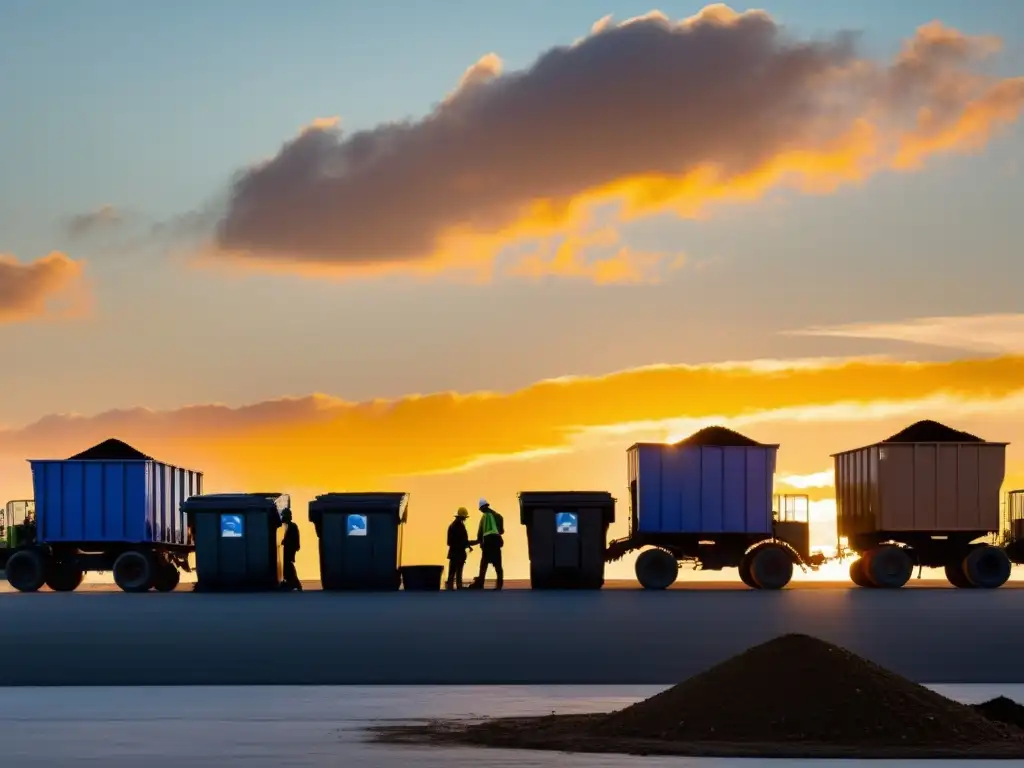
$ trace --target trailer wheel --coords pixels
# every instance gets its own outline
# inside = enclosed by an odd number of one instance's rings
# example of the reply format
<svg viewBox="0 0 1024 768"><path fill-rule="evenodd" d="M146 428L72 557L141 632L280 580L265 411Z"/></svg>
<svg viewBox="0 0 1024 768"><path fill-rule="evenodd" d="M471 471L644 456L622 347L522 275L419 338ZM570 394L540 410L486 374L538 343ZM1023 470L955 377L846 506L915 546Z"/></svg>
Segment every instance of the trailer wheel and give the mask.
<svg viewBox="0 0 1024 768"><path fill-rule="evenodd" d="M41 552L31 549L14 552L6 563L6 574L8 582L13 588L21 592L36 592L45 584L46 564Z"/></svg>
<svg viewBox="0 0 1024 768"><path fill-rule="evenodd" d="M856 586L866 588L872 588L875 586L867 576L865 566L865 561L861 558L857 558L850 563L849 574L851 580Z"/></svg>
<svg viewBox="0 0 1024 768"><path fill-rule="evenodd" d="M789 552L781 547L774 545L765 545L751 553L751 578L759 588L769 590L776 590L784 588L791 580L793 573L793 561Z"/></svg>
<svg viewBox="0 0 1024 768"><path fill-rule="evenodd" d="M75 563L67 563L57 562L52 564L44 584L55 592L71 592L76 590L81 584L84 578L84 570Z"/></svg>
<svg viewBox="0 0 1024 768"><path fill-rule="evenodd" d="M890 545L886 545L870 551L866 558L866 575L875 586L884 589L898 589L903 587L911 578L913 571L913 563L910 557L902 548Z"/></svg>
<svg viewBox="0 0 1024 768"><path fill-rule="evenodd" d="M661 590L667 589L677 579L679 567L676 558L667 551L660 549L652 549L642 552L638 557L635 564L636 577L643 588Z"/></svg>
<svg viewBox="0 0 1024 768"><path fill-rule="evenodd" d="M963 589L970 589L974 586L968 579L964 572L963 563L953 563L944 565L945 574L948 581L953 587Z"/></svg>
<svg viewBox="0 0 1024 768"><path fill-rule="evenodd" d="M1002 586L1009 579L1011 568L1011 563L1005 551L1001 548L989 545L984 545L972 549L963 560L963 571L970 584L977 588L986 589L994 589Z"/></svg>
<svg viewBox="0 0 1024 768"><path fill-rule="evenodd" d="M151 557L142 552L132 550L123 553L115 560L112 571L114 580L118 587L125 592L146 592L152 585L155 572L154 564Z"/></svg>
<svg viewBox="0 0 1024 768"><path fill-rule="evenodd" d="M163 563L156 571L153 582L154 588L159 592L171 592L175 590L180 582L180 573L176 566L171 563Z"/></svg>
<svg viewBox="0 0 1024 768"><path fill-rule="evenodd" d="M739 576L743 584L753 589L757 589L759 588L757 584L753 579L751 572L751 564L752 558L745 554L738 567Z"/></svg>

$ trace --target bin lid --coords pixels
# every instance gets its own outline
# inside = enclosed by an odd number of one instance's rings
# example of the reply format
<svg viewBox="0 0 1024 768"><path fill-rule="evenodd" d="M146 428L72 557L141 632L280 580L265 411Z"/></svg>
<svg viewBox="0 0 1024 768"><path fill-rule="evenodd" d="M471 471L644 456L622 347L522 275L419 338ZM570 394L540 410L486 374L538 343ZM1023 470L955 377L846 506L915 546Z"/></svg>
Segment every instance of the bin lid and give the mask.
<svg viewBox="0 0 1024 768"><path fill-rule="evenodd" d="M309 503L310 514L331 510L376 510L389 512L401 517L406 514L409 498L409 494L405 492L332 492L319 495Z"/></svg>
<svg viewBox="0 0 1024 768"><path fill-rule="evenodd" d="M610 492L604 491L524 491L519 493L520 506L534 506L551 504L573 506L595 506L614 505L615 499Z"/></svg>
<svg viewBox="0 0 1024 768"><path fill-rule="evenodd" d="M205 494L190 497L182 503L182 509L186 511L209 511L251 509L259 509L274 510L279 513L291 506L290 495L282 493L221 493L217 494Z"/></svg>

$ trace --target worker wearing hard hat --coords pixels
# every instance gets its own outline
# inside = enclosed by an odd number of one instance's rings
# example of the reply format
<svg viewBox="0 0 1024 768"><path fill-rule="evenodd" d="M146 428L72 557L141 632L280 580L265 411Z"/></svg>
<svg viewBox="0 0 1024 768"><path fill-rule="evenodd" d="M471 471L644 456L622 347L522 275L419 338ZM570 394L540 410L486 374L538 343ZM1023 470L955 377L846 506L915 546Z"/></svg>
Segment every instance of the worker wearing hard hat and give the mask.
<svg viewBox="0 0 1024 768"><path fill-rule="evenodd" d="M496 577L495 589L503 589L503 576L502 553L504 528L502 516L492 509L485 498L481 498L478 505L481 515L477 538L474 543L479 543L481 547L481 559L479 575L473 583L472 588L483 589L489 564L494 566Z"/></svg>
<svg viewBox="0 0 1024 768"><path fill-rule="evenodd" d="M463 589L463 571L467 558L467 549L471 549L469 537L465 522L469 516L468 510L464 507L460 507L447 531L447 540L449 565L446 586L446 590Z"/></svg>

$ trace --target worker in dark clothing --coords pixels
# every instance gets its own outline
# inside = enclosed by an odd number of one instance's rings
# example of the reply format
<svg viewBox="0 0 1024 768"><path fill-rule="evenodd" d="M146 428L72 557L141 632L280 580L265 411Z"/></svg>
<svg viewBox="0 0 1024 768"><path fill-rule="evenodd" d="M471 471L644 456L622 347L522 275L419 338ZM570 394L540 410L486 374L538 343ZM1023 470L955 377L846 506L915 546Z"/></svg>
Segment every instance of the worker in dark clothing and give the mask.
<svg viewBox="0 0 1024 768"><path fill-rule="evenodd" d="M298 578L295 563L295 557L300 548L300 534L297 524L293 522L291 509L286 509L282 514L282 519L285 529L282 541L283 567L283 580L280 588L287 591L302 591L302 584Z"/></svg>
<svg viewBox="0 0 1024 768"><path fill-rule="evenodd" d="M489 565L493 565L496 573L496 580L495 589L500 590L503 586L503 571L502 558L503 536L504 529L502 516L491 508L486 499L479 499L479 509L481 516L477 537L474 543L478 543L481 548L481 559L479 575L470 587L476 589L484 589L486 574Z"/></svg>
<svg viewBox="0 0 1024 768"><path fill-rule="evenodd" d="M455 518L449 526L447 533L447 539L449 567L446 585L446 590L463 589L463 571L467 558L467 550L471 550L469 536L465 522L469 515L468 510L461 506L457 511Z"/></svg>

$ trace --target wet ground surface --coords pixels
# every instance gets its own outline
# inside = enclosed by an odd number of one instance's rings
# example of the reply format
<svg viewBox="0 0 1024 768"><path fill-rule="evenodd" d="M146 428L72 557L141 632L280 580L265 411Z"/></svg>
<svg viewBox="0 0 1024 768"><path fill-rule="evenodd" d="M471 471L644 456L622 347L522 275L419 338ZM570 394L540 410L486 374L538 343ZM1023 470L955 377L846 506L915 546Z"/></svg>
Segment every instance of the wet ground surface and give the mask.
<svg viewBox="0 0 1024 768"><path fill-rule="evenodd" d="M665 592L613 589L596 592L538 592L511 589L501 592L352 594L312 592L300 594L123 594L115 592L0 594L4 620L0 624L0 685L407 684L672 684L758 643L787 632L802 632L830 640L916 681L990 683L1024 682L1024 655L1018 650L1024 633L1024 591L1015 588L986 591L911 588L893 592L842 587L796 588L773 593L742 589L682 589Z"/></svg>
<svg viewBox="0 0 1024 768"><path fill-rule="evenodd" d="M0 689L0 735L4 764L25 768L60 766L102 766L106 768L180 768L183 764L196 768L333 768L351 766L442 768L617 768L707 768L859 765L856 761L730 760L670 759L457 748L399 747L366 743L363 728L374 723L431 718L530 715L605 711L623 707L658 691L657 687L592 688L538 687L362 688L300 687ZM936 687L943 694L971 704L1000 694L1024 699L1024 689L1007 686ZM951 768L985 765L980 761L872 761L872 768L938 765Z"/></svg>

